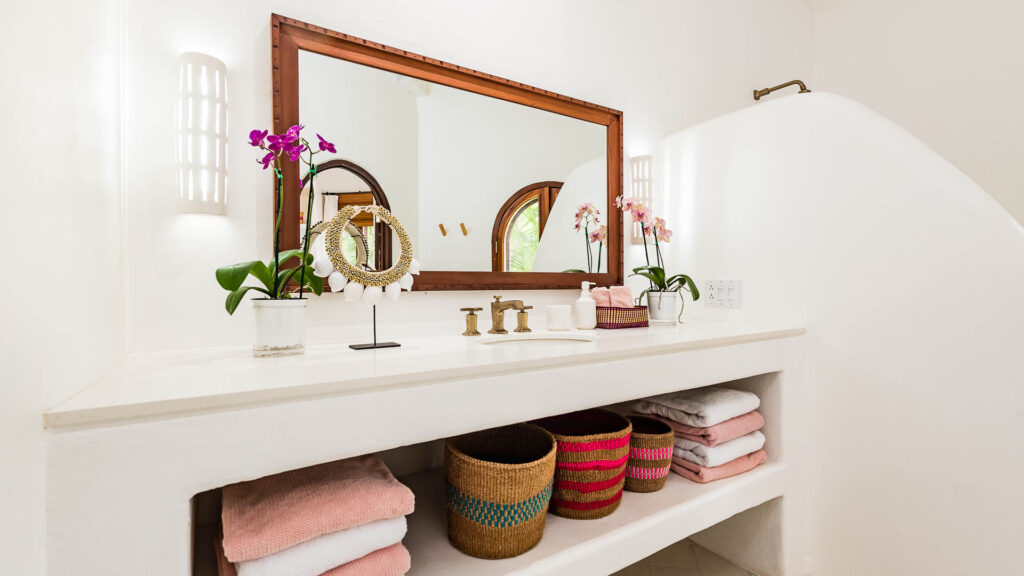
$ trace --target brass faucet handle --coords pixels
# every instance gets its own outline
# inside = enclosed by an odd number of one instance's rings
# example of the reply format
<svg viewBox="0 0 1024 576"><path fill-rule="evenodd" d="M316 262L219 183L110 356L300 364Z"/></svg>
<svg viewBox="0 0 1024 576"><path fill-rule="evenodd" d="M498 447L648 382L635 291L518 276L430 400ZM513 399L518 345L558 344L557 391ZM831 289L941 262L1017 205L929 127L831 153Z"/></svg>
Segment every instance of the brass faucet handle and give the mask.
<svg viewBox="0 0 1024 576"><path fill-rule="evenodd" d="M495 304L496 303L501 302L501 300L502 296L498 295L494 295L496 296L493 296Z"/></svg>
<svg viewBox="0 0 1024 576"><path fill-rule="evenodd" d="M533 306L524 306L517 312L517 326L514 332L521 333L529 332L533 331L528 327L528 310L533 309Z"/></svg>
<svg viewBox="0 0 1024 576"><path fill-rule="evenodd" d="M461 311L467 312L466 317L466 331L461 335L468 336L475 336L480 335L478 328L478 315L475 313L482 310L482 308L476 307L466 307L464 308L460 308Z"/></svg>

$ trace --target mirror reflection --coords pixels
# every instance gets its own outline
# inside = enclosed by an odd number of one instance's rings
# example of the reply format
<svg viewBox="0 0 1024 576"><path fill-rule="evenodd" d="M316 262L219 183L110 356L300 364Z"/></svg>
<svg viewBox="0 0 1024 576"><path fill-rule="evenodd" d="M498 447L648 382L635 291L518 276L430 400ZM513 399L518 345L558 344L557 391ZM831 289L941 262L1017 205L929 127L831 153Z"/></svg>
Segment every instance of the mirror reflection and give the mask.
<svg viewBox="0 0 1024 576"><path fill-rule="evenodd" d="M606 271L606 252L598 258L598 243L590 244L583 228L575 229L577 208L590 202L602 220L607 211L606 126L317 54L299 50L299 111L302 122L323 131L336 145L338 154L321 154L312 223L328 220L344 205L378 204L387 207L405 226L424 270L537 272ZM368 249L368 266L385 269L399 255L390 253L397 245L389 229L370 221L356 223ZM307 188L299 204L305 210ZM587 225L591 233L601 223Z"/></svg>

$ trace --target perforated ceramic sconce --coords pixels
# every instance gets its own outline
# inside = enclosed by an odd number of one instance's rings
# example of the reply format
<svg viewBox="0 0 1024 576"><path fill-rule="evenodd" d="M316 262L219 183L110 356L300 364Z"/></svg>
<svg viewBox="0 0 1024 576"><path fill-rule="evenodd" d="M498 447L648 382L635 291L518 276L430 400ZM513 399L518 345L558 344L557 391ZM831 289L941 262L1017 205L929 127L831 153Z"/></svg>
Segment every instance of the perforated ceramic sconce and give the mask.
<svg viewBox="0 0 1024 576"><path fill-rule="evenodd" d="M228 103L226 65L221 61L206 54L188 52L178 57L178 94L176 106L177 194L179 210L186 213L225 214L227 203L227 185Z"/></svg>
<svg viewBox="0 0 1024 576"><path fill-rule="evenodd" d="M635 157L630 159L631 171L631 186L632 196L640 201L646 206L653 206L653 156L647 155ZM632 245L644 245L644 240L641 225L632 221L630 231Z"/></svg>

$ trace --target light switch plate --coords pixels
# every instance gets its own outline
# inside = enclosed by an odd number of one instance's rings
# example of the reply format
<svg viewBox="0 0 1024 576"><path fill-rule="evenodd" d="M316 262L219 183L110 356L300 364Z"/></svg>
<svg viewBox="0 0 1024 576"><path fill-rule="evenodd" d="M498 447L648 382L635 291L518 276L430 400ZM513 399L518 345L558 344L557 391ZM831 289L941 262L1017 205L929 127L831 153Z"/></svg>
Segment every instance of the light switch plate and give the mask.
<svg viewBox="0 0 1024 576"><path fill-rule="evenodd" d="M707 306L714 308L740 308L742 305L742 279L732 278L734 279L717 279L705 281L704 286L705 293L701 295L707 298Z"/></svg>

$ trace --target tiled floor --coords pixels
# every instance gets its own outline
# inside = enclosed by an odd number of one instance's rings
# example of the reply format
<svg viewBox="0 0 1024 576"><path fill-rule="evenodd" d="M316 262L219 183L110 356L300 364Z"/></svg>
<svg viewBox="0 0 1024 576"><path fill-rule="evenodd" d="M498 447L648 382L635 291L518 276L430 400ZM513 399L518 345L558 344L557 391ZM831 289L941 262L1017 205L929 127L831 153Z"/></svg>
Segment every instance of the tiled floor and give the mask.
<svg viewBox="0 0 1024 576"><path fill-rule="evenodd" d="M753 573L737 566L688 540L684 540L638 562L612 575L613 576L758 576Z"/></svg>

